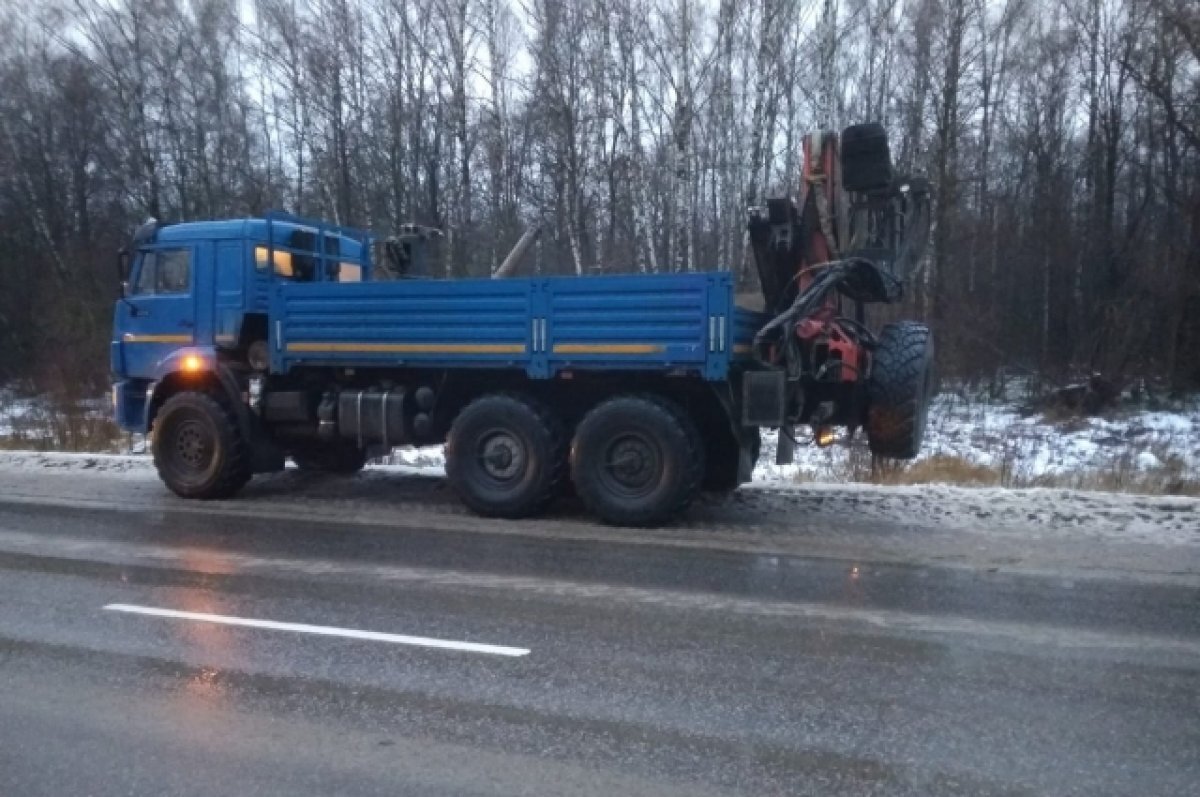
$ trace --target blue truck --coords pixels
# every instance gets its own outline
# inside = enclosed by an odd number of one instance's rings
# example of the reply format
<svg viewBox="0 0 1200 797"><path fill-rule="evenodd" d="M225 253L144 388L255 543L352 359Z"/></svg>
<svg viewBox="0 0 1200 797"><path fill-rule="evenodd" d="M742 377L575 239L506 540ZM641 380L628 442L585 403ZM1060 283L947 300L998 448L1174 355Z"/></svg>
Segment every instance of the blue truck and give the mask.
<svg viewBox="0 0 1200 797"><path fill-rule="evenodd" d="M122 294L116 305L111 353L115 418L123 429L150 434L155 467L169 489L186 498L229 498L257 474L281 469L289 457L302 469L352 474L375 454L406 445L445 444L447 479L466 505L483 515L516 518L534 515L570 489L603 521L623 525L659 525L684 509L700 490L729 491L748 480L759 454L760 427L781 429L778 459L787 461L799 425L811 425L816 443L828 443L834 427L865 427L872 449L883 456L912 457L919 448L932 384L932 340L925 326L903 321L873 335L863 321L863 304L898 298L897 266L920 227L921 187L886 174L840 183L860 163L851 129L841 136L815 137L806 144L806 181L799 200L779 197L752 215L749 228L763 295L760 310L739 307L732 272L447 280L420 275L429 237L417 227L381 243L364 231L276 212L259 218L142 226L121 258ZM831 199L846 209L843 227L868 230L842 242L820 213ZM867 154L878 159L878 145L868 141Z"/></svg>

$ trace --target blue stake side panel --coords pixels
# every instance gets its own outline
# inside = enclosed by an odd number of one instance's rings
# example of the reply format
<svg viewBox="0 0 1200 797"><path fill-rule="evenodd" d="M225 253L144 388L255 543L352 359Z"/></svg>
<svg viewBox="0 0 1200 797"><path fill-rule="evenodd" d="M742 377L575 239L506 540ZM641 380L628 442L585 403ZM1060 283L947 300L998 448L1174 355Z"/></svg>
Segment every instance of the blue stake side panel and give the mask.
<svg viewBox="0 0 1200 797"><path fill-rule="evenodd" d="M753 351L753 341L756 334L772 317L766 313L735 307L731 315L734 321L733 334L733 349L735 358L744 359L751 358Z"/></svg>
<svg viewBox="0 0 1200 797"><path fill-rule="evenodd" d="M731 274L725 272L694 274L453 280L407 280L355 283L283 283L278 286L271 302L270 327L273 370L284 373L299 365L523 368L532 378L548 378L563 370L634 370L691 371L713 381L726 378L732 358L749 355L749 343L763 319L733 306Z"/></svg>

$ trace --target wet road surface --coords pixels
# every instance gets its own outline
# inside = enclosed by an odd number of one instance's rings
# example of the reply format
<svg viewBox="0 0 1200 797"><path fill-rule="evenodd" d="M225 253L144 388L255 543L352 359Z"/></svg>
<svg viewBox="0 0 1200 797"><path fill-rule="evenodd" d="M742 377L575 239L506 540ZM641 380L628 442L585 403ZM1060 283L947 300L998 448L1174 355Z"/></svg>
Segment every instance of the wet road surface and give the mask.
<svg viewBox="0 0 1200 797"><path fill-rule="evenodd" d="M255 498L197 508L166 497L122 507L117 483L108 506L0 498L0 795L302 795L737 794L1188 795L1200 784L1200 587L1186 578L1121 577L1118 560L1096 575L996 568L915 558L904 562L805 555L789 545L690 545L599 530L595 540L497 521L464 532L453 515L417 509L394 527L354 518L255 515Z"/></svg>

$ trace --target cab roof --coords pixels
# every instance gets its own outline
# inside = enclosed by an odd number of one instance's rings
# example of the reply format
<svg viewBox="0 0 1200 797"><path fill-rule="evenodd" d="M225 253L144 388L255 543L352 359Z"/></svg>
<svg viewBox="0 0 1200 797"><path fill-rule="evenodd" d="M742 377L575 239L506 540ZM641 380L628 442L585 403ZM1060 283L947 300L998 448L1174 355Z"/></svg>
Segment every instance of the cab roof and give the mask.
<svg viewBox="0 0 1200 797"><path fill-rule="evenodd" d="M267 240L269 225L275 239L299 230L315 234L319 229L317 225L296 220L270 220L258 218L184 222L163 225L158 228L155 240L162 242L202 239L220 239L243 238L258 240ZM325 224L325 234L355 240L361 236L347 229Z"/></svg>

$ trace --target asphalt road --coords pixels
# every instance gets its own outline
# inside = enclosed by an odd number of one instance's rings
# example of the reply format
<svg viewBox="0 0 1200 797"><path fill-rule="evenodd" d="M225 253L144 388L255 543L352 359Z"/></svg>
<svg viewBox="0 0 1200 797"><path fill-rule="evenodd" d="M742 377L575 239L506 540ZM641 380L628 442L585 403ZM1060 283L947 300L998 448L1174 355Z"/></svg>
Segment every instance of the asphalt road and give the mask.
<svg viewBox="0 0 1200 797"><path fill-rule="evenodd" d="M464 531L459 514L420 506L389 525L352 514L275 517L257 497L200 507L160 495L123 505L119 479L90 494L89 502L14 496L0 474L0 795L631 795L636 794L1193 795L1200 785L1200 584L1186 577L1122 576L1119 560L1092 574L888 558L817 556L774 543L693 545L631 531L555 534L552 528L490 521ZM246 620L303 626L246 627Z"/></svg>

